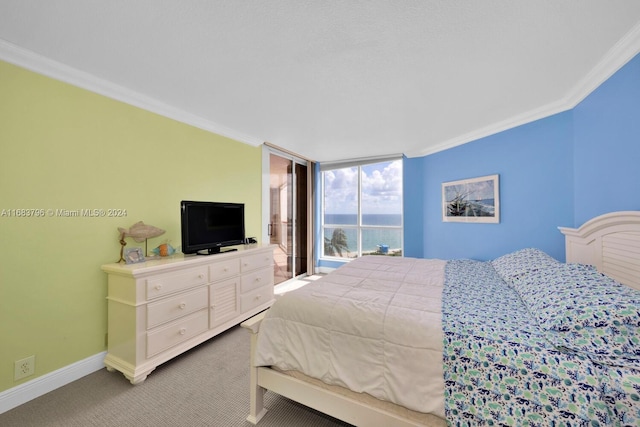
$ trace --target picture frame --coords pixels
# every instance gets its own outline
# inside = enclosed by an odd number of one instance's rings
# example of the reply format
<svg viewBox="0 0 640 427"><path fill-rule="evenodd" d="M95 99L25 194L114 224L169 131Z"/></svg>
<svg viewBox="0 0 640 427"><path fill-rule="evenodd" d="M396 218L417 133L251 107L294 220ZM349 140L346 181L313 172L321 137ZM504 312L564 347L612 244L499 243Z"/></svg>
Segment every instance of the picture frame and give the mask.
<svg viewBox="0 0 640 427"><path fill-rule="evenodd" d="M142 248L136 247L132 248L126 248L124 251L124 257L126 264L133 264L138 263L145 262L145 257Z"/></svg>
<svg viewBox="0 0 640 427"><path fill-rule="evenodd" d="M499 174L442 183L442 222L491 223L500 223L499 178Z"/></svg>

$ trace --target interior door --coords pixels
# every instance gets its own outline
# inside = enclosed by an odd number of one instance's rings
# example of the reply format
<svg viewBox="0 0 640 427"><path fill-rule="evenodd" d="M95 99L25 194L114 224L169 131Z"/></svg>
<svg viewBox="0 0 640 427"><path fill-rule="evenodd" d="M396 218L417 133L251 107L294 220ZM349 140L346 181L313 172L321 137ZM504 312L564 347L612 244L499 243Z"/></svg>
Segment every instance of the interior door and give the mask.
<svg viewBox="0 0 640 427"><path fill-rule="evenodd" d="M286 155L269 151L269 199L267 233L270 243L276 245L274 260L274 283L277 284L307 273L307 166Z"/></svg>

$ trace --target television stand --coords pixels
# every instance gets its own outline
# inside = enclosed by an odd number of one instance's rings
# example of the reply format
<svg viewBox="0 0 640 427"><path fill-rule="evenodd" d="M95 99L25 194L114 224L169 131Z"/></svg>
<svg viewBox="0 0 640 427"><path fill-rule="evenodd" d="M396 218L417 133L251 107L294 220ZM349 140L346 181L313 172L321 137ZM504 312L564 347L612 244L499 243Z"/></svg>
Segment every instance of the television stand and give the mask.
<svg viewBox="0 0 640 427"><path fill-rule="evenodd" d="M199 251L195 254L200 255L206 255L204 256L218 254L222 253L229 252L237 251L239 249L235 248L231 248L222 250L223 249L217 248L212 248L201 251Z"/></svg>
<svg viewBox="0 0 640 427"><path fill-rule="evenodd" d="M141 383L156 367L270 307L273 301L274 275L273 258L274 246L241 247L236 251L212 257L184 256L180 254L170 257L137 264L106 264L101 267L108 274L107 313L108 338L107 353L104 362L108 371L120 371L134 384Z"/></svg>

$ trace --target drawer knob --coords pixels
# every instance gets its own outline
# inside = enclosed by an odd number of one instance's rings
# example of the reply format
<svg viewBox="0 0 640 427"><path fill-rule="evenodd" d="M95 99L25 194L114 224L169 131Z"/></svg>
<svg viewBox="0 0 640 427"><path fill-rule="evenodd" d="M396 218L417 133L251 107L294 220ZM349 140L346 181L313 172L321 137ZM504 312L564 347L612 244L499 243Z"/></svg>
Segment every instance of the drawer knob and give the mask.
<svg viewBox="0 0 640 427"><path fill-rule="evenodd" d="M186 305L186 303L182 302L184 303L179 304L179 308L181 309L185 309Z"/></svg>
<svg viewBox="0 0 640 427"><path fill-rule="evenodd" d="M162 289L162 285L160 284L159 284L155 286L155 288L158 292L159 291Z"/></svg>
<svg viewBox="0 0 640 427"><path fill-rule="evenodd" d="M228 272L228 268L226 266L223 270L223 272Z"/></svg>
<svg viewBox="0 0 640 427"><path fill-rule="evenodd" d="M203 279L204 277L204 276L202 273L198 275L198 278Z"/></svg>
<svg viewBox="0 0 640 427"><path fill-rule="evenodd" d="M257 277L255 280L255 282L260 282L261 281L261 277Z"/></svg>
<svg viewBox="0 0 640 427"><path fill-rule="evenodd" d="M255 298L255 300L260 300L261 299L261 295L256 295Z"/></svg>
<svg viewBox="0 0 640 427"><path fill-rule="evenodd" d="M179 332L180 334L181 335L185 335L186 333L186 328L181 328Z"/></svg>

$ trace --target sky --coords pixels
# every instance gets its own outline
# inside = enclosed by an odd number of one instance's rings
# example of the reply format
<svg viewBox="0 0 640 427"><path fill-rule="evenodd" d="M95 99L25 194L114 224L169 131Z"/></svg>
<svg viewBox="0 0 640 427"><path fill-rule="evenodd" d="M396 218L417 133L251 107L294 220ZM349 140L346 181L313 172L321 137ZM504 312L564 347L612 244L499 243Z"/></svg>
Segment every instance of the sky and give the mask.
<svg viewBox="0 0 640 427"><path fill-rule="evenodd" d="M362 214L402 214L402 159L390 162L386 162L362 166ZM324 189L325 193L324 204L325 212L329 214L357 214L358 188L358 167L339 169L324 172Z"/></svg>

